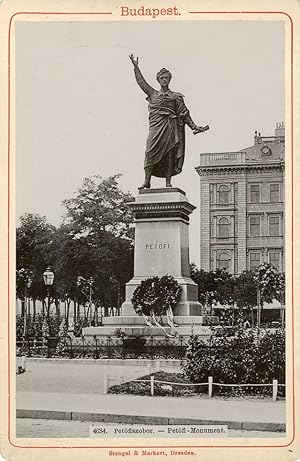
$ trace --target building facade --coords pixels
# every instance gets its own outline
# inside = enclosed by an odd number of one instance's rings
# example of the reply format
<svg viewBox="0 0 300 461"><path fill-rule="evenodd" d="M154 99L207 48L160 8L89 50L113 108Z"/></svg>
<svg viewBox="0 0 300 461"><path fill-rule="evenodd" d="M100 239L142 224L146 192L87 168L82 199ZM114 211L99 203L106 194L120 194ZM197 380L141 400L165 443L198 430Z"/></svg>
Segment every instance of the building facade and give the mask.
<svg viewBox="0 0 300 461"><path fill-rule="evenodd" d="M263 262L272 263L280 272L284 272L285 262L284 244L285 240L284 207L284 195L285 191L284 174L285 141L284 126L280 122L276 127L274 136L265 137L255 132L253 145L238 152L204 153L200 155L200 164L196 169L200 177L200 268L206 271L215 270L219 268L226 268L230 273L238 274L246 270L252 270Z"/></svg>

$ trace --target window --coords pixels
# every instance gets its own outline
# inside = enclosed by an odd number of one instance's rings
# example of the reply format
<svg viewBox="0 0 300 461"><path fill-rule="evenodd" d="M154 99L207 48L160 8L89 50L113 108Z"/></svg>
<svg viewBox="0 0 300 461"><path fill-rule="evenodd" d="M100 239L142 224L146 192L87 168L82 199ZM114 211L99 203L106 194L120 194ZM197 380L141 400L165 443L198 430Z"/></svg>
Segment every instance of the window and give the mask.
<svg viewBox="0 0 300 461"><path fill-rule="evenodd" d="M213 217L211 217L210 222L210 236L213 237L214 235L214 221Z"/></svg>
<svg viewBox="0 0 300 461"><path fill-rule="evenodd" d="M252 270L253 270L260 265L260 252L250 252L249 257L249 269Z"/></svg>
<svg viewBox="0 0 300 461"><path fill-rule="evenodd" d="M260 236L260 217L256 216L252 216L251 218L250 216L250 236L252 237L256 237Z"/></svg>
<svg viewBox="0 0 300 461"><path fill-rule="evenodd" d="M229 256L228 253L223 252L219 254L218 261L218 268L220 269L224 269L228 271L229 271L231 261Z"/></svg>
<svg viewBox="0 0 300 461"><path fill-rule="evenodd" d="M274 203L278 203L280 199L279 188L279 184L270 184L270 202Z"/></svg>
<svg viewBox="0 0 300 461"><path fill-rule="evenodd" d="M221 185L219 188L219 204L228 204L229 202L229 189L227 185Z"/></svg>
<svg viewBox="0 0 300 461"><path fill-rule="evenodd" d="M280 252L277 250L270 250L269 253L269 263L273 265L277 270L280 270Z"/></svg>
<svg viewBox="0 0 300 461"><path fill-rule="evenodd" d="M218 235L219 238L228 238L229 236L229 230L230 226L229 221L227 218L221 218L219 221L218 226L219 230Z"/></svg>
<svg viewBox="0 0 300 461"><path fill-rule="evenodd" d="M259 203L260 201L260 186L255 184L251 184L253 185L250 185L250 199L251 203Z"/></svg>
<svg viewBox="0 0 300 461"><path fill-rule="evenodd" d="M279 216L270 216L269 219L269 235L272 236L279 236L280 234L280 223Z"/></svg>

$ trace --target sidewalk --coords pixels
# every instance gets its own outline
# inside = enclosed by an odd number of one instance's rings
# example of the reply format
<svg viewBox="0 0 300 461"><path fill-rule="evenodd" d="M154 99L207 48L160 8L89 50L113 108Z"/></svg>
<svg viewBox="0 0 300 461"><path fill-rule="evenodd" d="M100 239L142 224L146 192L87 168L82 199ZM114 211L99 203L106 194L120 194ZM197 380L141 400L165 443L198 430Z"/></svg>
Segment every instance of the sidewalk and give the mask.
<svg viewBox="0 0 300 461"><path fill-rule="evenodd" d="M226 424L231 429L237 429L267 431L285 431L285 423L286 402L259 399L243 400L232 399L227 401L215 398L188 398L137 396L119 395L79 394L35 392L26 392L18 391L17 396L17 417L22 418L58 419L86 421L140 424Z"/></svg>

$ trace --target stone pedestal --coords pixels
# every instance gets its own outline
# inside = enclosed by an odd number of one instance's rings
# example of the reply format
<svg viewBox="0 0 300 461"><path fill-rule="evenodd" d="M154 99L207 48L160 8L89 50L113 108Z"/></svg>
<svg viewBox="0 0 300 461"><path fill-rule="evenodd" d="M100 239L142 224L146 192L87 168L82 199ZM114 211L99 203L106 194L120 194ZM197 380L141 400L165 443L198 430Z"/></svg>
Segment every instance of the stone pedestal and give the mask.
<svg viewBox="0 0 300 461"><path fill-rule="evenodd" d="M142 189L134 202L129 204L134 213L135 221L135 247L134 276L126 286L126 299L122 307L122 315L129 316L136 315L131 303L132 296L134 291L141 281L152 276L172 275L178 282L182 289L180 301L174 310L174 315L179 316L201 315L201 306L198 301L198 287L190 277L189 244L189 216L195 208L188 200L184 191L178 188L164 188L162 189Z"/></svg>
<svg viewBox="0 0 300 461"><path fill-rule="evenodd" d="M188 200L183 190L176 188L165 188L161 189L146 189L140 190L136 200L129 205L133 211L135 220L135 246L134 277L126 284L126 301L122 304L122 317L105 317L101 326L83 328L83 335L88 337L95 336L99 338L108 337L114 337L119 329L128 336L137 336L154 337L160 340L166 337L166 333L178 338L183 337L188 337L192 334L199 335L204 340L208 340L211 333L210 325L218 325L218 317L205 315L198 300L198 287L190 277L189 244L189 216L195 208ZM146 326L144 318L137 315L132 305L131 300L135 289L140 285L141 281L152 276L161 276L169 274L173 276L178 282L182 288L180 300L174 309L174 322L178 327L172 328L167 325L167 319L163 316L164 331L160 328Z"/></svg>

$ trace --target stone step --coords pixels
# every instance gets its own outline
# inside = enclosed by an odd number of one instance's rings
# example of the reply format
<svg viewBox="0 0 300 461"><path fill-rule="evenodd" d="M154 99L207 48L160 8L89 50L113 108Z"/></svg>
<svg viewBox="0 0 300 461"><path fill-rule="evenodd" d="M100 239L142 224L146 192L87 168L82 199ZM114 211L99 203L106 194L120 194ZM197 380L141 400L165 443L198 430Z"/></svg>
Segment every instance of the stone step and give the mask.
<svg viewBox="0 0 300 461"><path fill-rule="evenodd" d="M174 316L174 323L180 325L188 325L186 326L195 325L217 325L219 322L219 318L216 316ZM127 325L145 325L145 320L143 317L135 315L137 316L126 316L104 317L102 319L102 324L105 326L115 326L116 328ZM164 326L167 325L167 320L165 316L163 316L163 320Z"/></svg>
<svg viewBox="0 0 300 461"><path fill-rule="evenodd" d="M176 334L176 336L190 336L193 334L203 336L207 338L211 335L211 329L209 326L195 325L187 325L185 326L179 326L176 328L164 327L166 332L169 334ZM158 336L165 337L165 332L161 328L157 327L152 327L136 325L128 325L120 327L121 331L127 336ZM82 333L84 337L94 336L99 337L107 336L116 337L116 327L102 326L96 327L89 327L83 328Z"/></svg>

